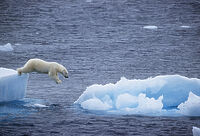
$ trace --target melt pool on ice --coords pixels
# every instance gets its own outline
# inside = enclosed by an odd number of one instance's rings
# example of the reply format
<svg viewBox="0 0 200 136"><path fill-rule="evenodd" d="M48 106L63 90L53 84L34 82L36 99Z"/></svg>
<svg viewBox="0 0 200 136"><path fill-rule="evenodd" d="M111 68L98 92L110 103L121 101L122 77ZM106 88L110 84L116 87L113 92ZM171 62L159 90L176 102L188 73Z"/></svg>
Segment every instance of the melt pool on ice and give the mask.
<svg viewBox="0 0 200 136"><path fill-rule="evenodd" d="M29 75L27 74L23 74L20 76L16 73L18 72L12 69L2 68L0 68L0 102L5 102L9 101L18 100L24 98L26 91L28 79Z"/></svg>

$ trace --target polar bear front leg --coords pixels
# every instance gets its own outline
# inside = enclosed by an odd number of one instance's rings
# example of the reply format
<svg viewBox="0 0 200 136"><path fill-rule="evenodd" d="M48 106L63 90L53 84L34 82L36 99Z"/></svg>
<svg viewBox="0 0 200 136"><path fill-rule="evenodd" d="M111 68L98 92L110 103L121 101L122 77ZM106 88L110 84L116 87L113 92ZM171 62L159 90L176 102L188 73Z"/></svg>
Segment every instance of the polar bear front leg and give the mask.
<svg viewBox="0 0 200 136"><path fill-rule="evenodd" d="M56 72L52 70L50 70L48 74L51 79L52 79L58 84L62 83L62 82L58 77L57 72Z"/></svg>
<svg viewBox="0 0 200 136"><path fill-rule="evenodd" d="M55 80L57 84L59 84L63 82L57 77L59 76L53 76L53 80Z"/></svg>

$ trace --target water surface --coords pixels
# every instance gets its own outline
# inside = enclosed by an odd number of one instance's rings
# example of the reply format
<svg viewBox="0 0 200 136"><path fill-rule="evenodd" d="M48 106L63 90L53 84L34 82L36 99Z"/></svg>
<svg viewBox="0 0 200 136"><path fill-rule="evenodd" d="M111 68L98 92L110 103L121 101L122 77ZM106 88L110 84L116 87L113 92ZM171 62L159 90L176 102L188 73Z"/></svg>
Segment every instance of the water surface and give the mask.
<svg viewBox="0 0 200 136"><path fill-rule="evenodd" d="M17 112L12 111L1 116L0 127L0 134L3 135L152 135L192 135L192 126L200 127L200 117L152 117L133 115L126 116L106 115L99 115L83 110L79 107L73 104L88 86L97 83L99 84L114 83L124 76L129 79L144 79L148 77L160 75L179 74L187 77L200 78L199 67L200 69L200 42L199 38L200 34L200 3L196 0L167 0L162 0L158 1L152 0L142 0L138 1L124 0L60 0L40 0L32 1L2 0L0 3L0 44L4 45L10 42L14 49L14 52L0 52L0 66L15 69L22 66L29 58L40 58L49 61L56 61L66 66L69 71L69 79L65 79L60 76L64 83L58 85L46 75L33 73L30 77L28 85L26 98L28 101L23 100L13 104L9 103L0 105L12 109L16 106ZM31 100L41 101L50 107L45 108L26 106ZM145 26L156 26L158 29L145 29Z"/></svg>

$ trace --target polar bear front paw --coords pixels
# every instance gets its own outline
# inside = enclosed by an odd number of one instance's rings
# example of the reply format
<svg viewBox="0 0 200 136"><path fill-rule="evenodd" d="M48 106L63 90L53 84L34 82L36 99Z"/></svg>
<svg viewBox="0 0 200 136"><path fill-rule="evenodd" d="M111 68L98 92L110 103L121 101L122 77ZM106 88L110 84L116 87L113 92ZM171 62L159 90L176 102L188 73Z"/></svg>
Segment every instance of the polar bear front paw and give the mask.
<svg viewBox="0 0 200 136"><path fill-rule="evenodd" d="M61 84L63 82L61 80L57 80L56 82L57 84Z"/></svg>

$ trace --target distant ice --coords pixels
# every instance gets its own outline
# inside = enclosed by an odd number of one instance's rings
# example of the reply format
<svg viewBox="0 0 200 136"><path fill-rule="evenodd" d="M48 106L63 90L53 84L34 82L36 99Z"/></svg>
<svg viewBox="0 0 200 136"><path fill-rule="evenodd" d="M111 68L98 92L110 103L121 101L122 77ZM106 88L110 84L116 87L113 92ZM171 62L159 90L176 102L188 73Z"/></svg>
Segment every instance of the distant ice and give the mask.
<svg viewBox="0 0 200 136"><path fill-rule="evenodd" d="M86 2L91 3L93 1L91 0L86 0Z"/></svg>
<svg viewBox="0 0 200 136"><path fill-rule="evenodd" d="M158 27L153 25L151 26L152 25L148 26L145 26L142 28L147 29L158 29Z"/></svg>
<svg viewBox="0 0 200 136"><path fill-rule="evenodd" d="M13 51L14 50L11 44L9 43L6 44L2 46L0 46L0 51L9 52L9 51Z"/></svg>
<svg viewBox="0 0 200 136"><path fill-rule="evenodd" d="M200 128L193 126L192 133L193 131L193 136L200 136Z"/></svg>
<svg viewBox="0 0 200 136"><path fill-rule="evenodd" d="M200 109L199 105L200 87L200 79L194 78L189 78L178 75L167 75L165 76L158 76L153 78L143 79L145 80L137 79L129 80L123 77L121 80L114 84L110 83L105 85L101 85L95 84L91 86L87 87L86 91L83 93L75 103L80 105L84 109L90 110L94 110L106 111L107 113L122 114L134 114L157 115L166 115L168 116L176 114L179 115L200 116L200 112L196 109L196 113L192 112L196 107Z"/></svg>
<svg viewBox="0 0 200 136"><path fill-rule="evenodd" d="M23 74L20 76L18 76L17 71L11 69L1 68L0 69L0 102L4 102L16 100L24 98L26 90L28 78L28 74Z"/></svg>
<svg viewBox="0 0 200 136"><path fill-rule="evenodd" d="M187 26L184 25L179 27L183 28L191 28L191 26Z"/></svg>
<svg viewBox="0 0 200 136"><path fill-rule="evenodd" d="M19 43L15 43L15 45L17 45L18 46L22 44Z"/></svg>
<svg viewBox="0 0 200 136"><path fill-rule="evenodd" d="M48 106L41 104L34 104L35 107L38 107L43 108L48 107Z"/></svg>

